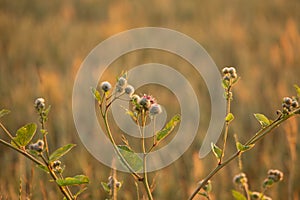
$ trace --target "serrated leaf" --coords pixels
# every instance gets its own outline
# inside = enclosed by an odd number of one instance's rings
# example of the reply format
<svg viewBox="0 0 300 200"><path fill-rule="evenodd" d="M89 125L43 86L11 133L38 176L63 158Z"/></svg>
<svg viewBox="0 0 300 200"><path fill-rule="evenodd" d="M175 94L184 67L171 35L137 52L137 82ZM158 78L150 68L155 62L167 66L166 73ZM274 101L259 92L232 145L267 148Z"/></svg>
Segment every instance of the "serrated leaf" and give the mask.
<svg viewBox="0 0 300 200"><path fill-rule="evenodd" d="M165 126L165 127L156 134L156 141L158 142L168 136L173 130L178 123L179 121L180 123L180 118L181 118L179 114L175 115Z"/></svg>
<svg viewBox="0 0 300 200"><path fill-rule="evenodd" d="M247 199L244 195L239 192L235 190L232 190L232 194L235 200L247 200Z"/></svg>
<svg viewBox="0 0 300 200"><path fill-rule="evenodd" d="M64 146L59 148L60 149L55 150L51 155L50 154L49 161L53 161L57 160L63 156L67 153L75 146L77 145L75 144L68 144Z"/></svg>
<svg viewBox="0 0 300 200"><path fill-rule="evenodd" d="M142 169L143 165L143 160L132 150L127 146L125 145L119 145L117 146L119 151L130 167L136 172Z"/></svg>
<svg viewBox="0 0 300 200"><path fill-rule="evenodd" d="M103 188L105 192L110 193L111 189L109 187L107 183L103 182L101 182L102 188Z"/></svg>
<svg viewBox="0 0 300 200"><path fill-rule="evenodd" d="M58 185L63 186L76 185L85 184L89 183L89 178L87 176L83 175L77 175L73 177L68 177L64 179L57 179L56 181Z"/></svg>
<svg viewBox="0 0 300 200"><path fill-rule="evenodd" d="M228 113L225 119L226 122L229 123L234 119L234 115L232 113Z"/></svg>
<svg viewBox="0 0 300 200"><path fill-rule="evenodd" d="M37 127L37 125L33 123L29 123L31 124L27 124L17 130L16 135L16 137L14 137L12 142L11 143L15 145L15 143L22 147L26 146L32 139L36 131Z"/></svg>
<svg viewBox="0 0 300 200"><path fill-rule="evenodd" d="M255 117L259 122L263 128L269 125L270 125L271 122L270 121L265 115L258 113L257 113L253 115L255 116Z"/></svg>
<svg viewBox="0 0 300 200"><path fill-rule="evenodd" d="M0 118L4 116L5 115L9 114L10 112L10 110L4 109L3 108L0 112Z"/></svg>
<svg viewBox="0 0 300 200"><path fill-rule="evenodd" d="M243 152L249 150L253 147L254 147L254 144L248 145L244 145L239 142L236 142L236 146L237 150L238 150Z"/></svg>
<svg viewBox="0 0 300 200"><path fill-rule="evenodd" d="M92 93L96 101L97 100L99 103L101 101L101 97L100 93L97 89L93 88L91 88Z"/></svg>
<svg viewBox="0 0 300 200"><path fill-rule="evenodd" d="M222 149L221 149L215 144L211 143L211 148L213 152L217 159L220 159L222 155Z"/></svg>

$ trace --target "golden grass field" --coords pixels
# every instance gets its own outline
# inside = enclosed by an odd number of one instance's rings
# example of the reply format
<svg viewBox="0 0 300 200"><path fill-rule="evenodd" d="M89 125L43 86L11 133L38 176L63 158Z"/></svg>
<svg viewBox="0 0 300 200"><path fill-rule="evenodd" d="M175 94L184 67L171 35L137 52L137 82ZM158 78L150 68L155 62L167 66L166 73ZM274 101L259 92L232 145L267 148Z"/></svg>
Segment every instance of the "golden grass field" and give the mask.
<svg viewBox="0 0 300 200"><path fill-rule="evenodd" d="M235 151L233 133L237 134L241 141L246 140L260 128L252 113L263 113L271 118L276 118L276 110L281 108L282 97L295 95L293 84L300 84L300 2L296 0L240 1L236 0L222 1L199 1L159 0L147 1L143 0L107 1L103 0L47 1L18 1L0 0L0 108L11 109L11 114L0 119L12 133L28 122L39 122L33 106L34 98L43 96L52 107L48 124L50 149L54 149L67 143L76 143L77 147L69 154L64 157L63 162L67 165L66 175L85 174L91 179L88 189L80 199L105 199L105 194L99 182L107 180L111 170L99 162L89 154L82 144L77 134L72 117L72 88L76 74L83 60L96 45L112 35L132 28L149 26L169 28L184 33L199 42L207 51L220 69L227 65L235 66L241 79L234 89L234 98L232 107L235 118L229 133L227 155ZM123 70L128 70L136 65L148 62L159 61L174 67L190 78L195 89L199 91L198 95L201 111L201 124L198 135L193 144L183 156L171 165L157 172L154 199L186 199L196 186L198 181L202 179L217 162L211 155L199 161L198 152L203 134L206 130L210 114L208 93L202 78L194 73L190 66L168 54L162 54L149 50L125 55L113 63L105 77L112 81ZM300 117L286 123L256 145L254 149L242 155L243 170L248 176L250 187L254 190L261 190L261 184L270 168L280 169L285 173L284 180L269 190L266 194L274 199L285 199L296 200L300 199L299 147ZM26 193L31 193L32 199L63 199L55 185L49 181L49 177L38 169L32 173L33 165L22 156L0 144L0 199L18 199L20 178L23 186L22 199L25 199ZM232 182L233 175L239 173L238 162L234 161L212 179L213 187L212 199L232 199L231 190L237 188ZM133 180L128 174L118 173L118 179L123 181L124 185L119 192L119 199L137 199ZM169 94L156 94L154 89L152 95L157 96L161 103L168 102ZM0 130L0 138L8 139L4 135Z"/></svg>

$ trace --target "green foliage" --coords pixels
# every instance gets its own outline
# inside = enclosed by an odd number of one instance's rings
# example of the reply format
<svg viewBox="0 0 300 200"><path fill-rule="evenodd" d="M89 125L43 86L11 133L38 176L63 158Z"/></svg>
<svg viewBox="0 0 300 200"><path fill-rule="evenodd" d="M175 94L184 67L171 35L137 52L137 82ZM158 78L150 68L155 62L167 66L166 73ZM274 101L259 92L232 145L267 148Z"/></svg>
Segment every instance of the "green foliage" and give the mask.
<svg viewBox="0 0 300 200"><path fill-rule="evenodd" d="M36 165L37 167L47 173L49 173L49 168L48 170L47 166L41 165Z"/></svg>
<svg viewBox="0 0 300 200"><path fill-rule="evenodd" d="M244 195L239 192L235 190L232 190L232 194L235 200L247 200L247 199Z"/></svg>
<svg viewBox="0 0 300 200"><path fill-rule="evenodd" d="M110 193L111 190L106 182L101 182L102 188L103 188L105 192Z"/></svg>
<svg viewBox="0 0 300 200"><path fill-rule="evenodd" d="M64 146L59 148L60 149L55 150L51 155L50 154L49 161L53 161L57 160L63 156L67 153L75 146L77 145L75 144L68 144Z"/></svg>
<svg viewBox="0 0 300 200"><path fill-rule="evenodd" d="M217 159L220 159L222 156L222 149L221 149L215 144L211 143L211 148L213 152Z"/></svg>
<svg viewBox="0 0 300 200"><path fill-rule="evenodd" d="M178 123L179 121L180 123L180 118L181 118L179 114L176 115L167 123L165 127L156 134L156 141L158 142L167 137L173 130Z"/></svg>
<svg viewBox="0 0 300 200"><path fill-rule="evenodd" d="M93 88L91 88L92 93L96 101L97 100L99 102L101 102L101 97L100 93L97 89Z"/></svg>
<svg viewBox="0 0 300 200"><path fill-rule="evenodd" d="M294 86L296 90L298 98L300 98L300 87L299 86L295 84Z"/></svg>
<svg viewBox="0 0 300 200"><path fill-rule="evenodd" d="M225 122L230 123L233 119L234 121L234 115L232 113L228 113L225 119Z"/></svg>
<svg viewBox="0 0 300 200"><path fill-rule="evenodd" d="M253 147L254 147L254 144L248 145L244 145L239 142L236 142L236 146L237 150L238 150L243 152L249 150Z"/></svg>
<svg viewBox="0 0 300 200"><path fill-rule="evenodd" d="M76 185L85 184L89 183L89 180L87 176L83 175L77 175L73 177L68 177L64 179L57 179L56 181L58 185L63 186Z"/></svg>
<svg viewBox="0 0 300 200"><path fill-rule="evenodd" d="M29 123L18 129L16 133L16 137L14 137L12 142L10 142L14 145L16 142L19 146L23 147L27 145L32 139L36 131L37 127L37 125L33 123Z"/></svg>
<svg viewBox="0 0 300 200"><path fill-rule="evenodd" d="M0 118L4 116L5 115L9 114L10 112L10 110L4 109L3 108L0 112Z"/></svg>
<svg viewBox="0 0 300 200"><path fill-rule="evenodd" d="M128 146L124 145L118 145L117 147L121 154L132 169L136 172L140 171L142 169L143 165L143 160L131 149Z"/></svg>
<svg viewBox="0 0 300 200"><path fill-rule="evenodd" d="M263 128L268 126L272 123L271 122L265 115L259 113L255 113L257 114L254 114L255 118L258 120L262 127Z"/></svg>

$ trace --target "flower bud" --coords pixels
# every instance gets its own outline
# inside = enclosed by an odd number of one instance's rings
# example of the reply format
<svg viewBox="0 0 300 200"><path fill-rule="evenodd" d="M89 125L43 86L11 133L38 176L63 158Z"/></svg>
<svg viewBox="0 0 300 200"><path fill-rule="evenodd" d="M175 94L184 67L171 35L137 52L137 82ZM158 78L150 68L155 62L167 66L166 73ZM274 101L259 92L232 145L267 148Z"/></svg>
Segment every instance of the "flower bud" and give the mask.
<svg viewBox="0 0 300 200"><path fill-rule="evenodd" d="M35 103L35 107L37 110L41 110L45 108L45 99L43 98L38 98L36 99L34 105Z"/></svg>
<svg viewBox="0 0 300 200"><path fill-rule="evenodd" d="M272 169L268 171L268 179L271 179L275 182L281 181L283 178L283 173L281 171L277 170L272 170Z"/></svg>
<svg viewBox="0 0 300 200"><path fill-rule="evenodd" d="M105 92L108 92L111 88L111 84L107 81L105 81L100 84L101 89Z"/></svg>
<svg viewBox="0 0 300 200"><path fill-rule="evenodd" d="M124 77L120 77L118 80L117 85L123 87L127 84L127 81Z"/></svg>
<svg viewBox="0 0 300 200"><path fill-rule="evenodd" d="M283 103L285 103L287 105L291 105L292 103L292 99L289 97L284 97L283 99Z"/></svg>
<svg viewBox="0 0 300 200"><path fill-rule="evenodd" d="M146 109L149 109L151 105L150 100L145 97L142 97L138 103L143 107Z"/></svg>
<svg viewBox="0 0 300 200"><path fill-rule="evenodd" d="M236 74L236 69L234 67L230 67L229 66L228 71L232 76L232 74Z"/></svg>
<svg viewBox="0 0 300 200"><path fill-rule="evenodd" d="M248 182L248 180L245 173L239 173L241 174L237 174L235 177L234 175L233 182L240 185L244 184Z"/></svg>
<svg viewBox="0 0 300 200"><path fill-rule="evenodd" d="M133 95L134 91L135 91L133 86L129 85L127 85L125 89L124 89L126 94L127 94L131 97Z"/></svg>
<svg viewBox="0 0 300 200"><path fill-rule="evenodd" d="M156 115L161 113L162 111L161 106L158 104L152 104L150 107L149 111L150 115Z"/></svg>
<svg viewBox="0 0 300 200"><path fill-rule="evenodd" d="M229 73L229 68L228 67L224 67L222 70L222 73L225 74Z"/></svg>
<svg viewBox="0 0 300 200"><path fill-rule="evenodd" d="M293 108L297 108L299 106L298 101L294 100L293 101L291 104L291 105Z"/></svg>

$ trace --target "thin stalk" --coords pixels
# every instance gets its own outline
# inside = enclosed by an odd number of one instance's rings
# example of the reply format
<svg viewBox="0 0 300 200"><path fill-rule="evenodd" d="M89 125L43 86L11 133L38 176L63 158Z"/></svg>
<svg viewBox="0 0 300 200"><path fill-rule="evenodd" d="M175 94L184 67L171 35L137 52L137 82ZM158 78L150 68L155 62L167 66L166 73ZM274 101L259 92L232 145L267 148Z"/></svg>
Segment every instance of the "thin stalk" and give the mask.
<svg viewBox="0 0 300 200"><path fill-rule="evenodd" d="M20 145L16 142L15 142L14 138L10 133L0 121L0 125L3 130L15 145L19 148L20 148Z"/></svg>
<svg viewBox="0 0 300 200"><path fill-rule="evenodd" d="M60 190L67 199L68 200L74 200L74 198L72 194L69 194L68 190L66 190L66 188L57 184L56 181L57 179L58 181L58 178L55 173L52 169L50 165L46 159L43 155L44 154L40 154L40 156L44 162L47 167L50 174L53 179L58 187L59 187Z"/></svg>
<svg viewBox="0 0 300 200"><path fill-rule="evenodd" d="M225 130L224 134L223 145L222 154L219 161L219 164L223 163L222 162L223 157L224 157L226 146L228 136L229 124L231 122L226 122L225 125ZM226 111L226 116L230 113L231 107L231 86L229 86L227 92L226 91L227 99L226 97L227 102Z"/></svg>
<svg viewBox="0 0 300 200"><path fill-rule="evenodd" d="M25 151L21 149L17 148L11 144L1 139L0 138L0 143L1 143L14 150L17 151L25 156L31 160L35 163L39 165L45 166L44 163L43 163L31 155Z"/></svg>
<svg viewBox="0 0 300 200"><path fill-rule="evenodd" d="M113 147L118 155L122 162L128 169L133 176L139 180L140 180L144 179L134 171L124 158L122 154L121 154L113 137L111 131L110 127L108 123L107 114L108 116L108 110L107 108L103 114L102 108L101 110L101 114L104 120L105 128L109 138L113 145Z"/></svg>
<svg viewBox="0 0 300 200"><path fill-rule="evenodd" d="M255 144L255 143L261 139L267 134L269 133L277 127L282 123L291 117L295 115L295 113L299 113L300 109L300 108L298 108L288 115L283 116L278 118L278 119L273 122L268 126L262 129L255 134L255 137L253 137L246 142L245 145ZM220 170L229 163L237 157L243 152L240 151L238 151L235 153L226 160L220 164L215 167L204 179L197 187L189 198L189 200L192 200L197 195L201 188L203 188L207 182L209 180Z"/></svg>
<svg viewBox="0 0 300 200"><path fill-rule="evenodd" d="M43 115L43 111L41 111L40 114L40 121L42 130L44 130L43 135L43 139L45 146L45 150L47 159L49 159L49 149L46 134L47 136L47 133L45 127L45 121Z"/></svg>
<svg viewBox="0 0 300 200"><path fill-rule="evenodd" d="M148 179L147 167L146 158L147 154L145 144L145 131L146 119L145 112L142 112L142 143L143 159L143 178L144 176L143 183L149 200L153 200L152 194L149 186Z"/></svg>

